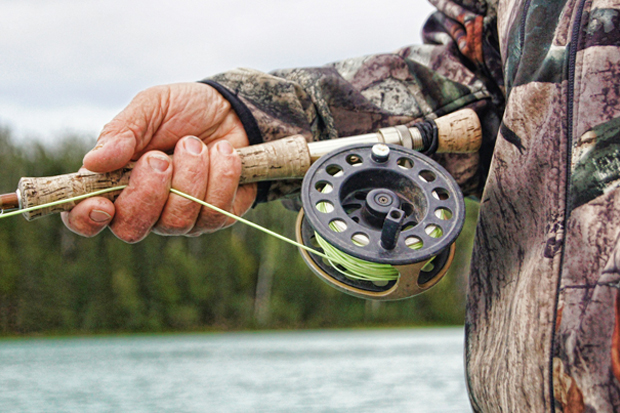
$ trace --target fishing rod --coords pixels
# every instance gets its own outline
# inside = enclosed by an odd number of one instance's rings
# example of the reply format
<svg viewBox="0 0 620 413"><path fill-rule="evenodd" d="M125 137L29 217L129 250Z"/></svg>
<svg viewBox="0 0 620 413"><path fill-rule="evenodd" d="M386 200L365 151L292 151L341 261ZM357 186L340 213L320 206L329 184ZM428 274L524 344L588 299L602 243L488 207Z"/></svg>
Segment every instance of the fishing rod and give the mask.
<svg viewBox="0 0 620 413"><path fill-rule="evenodd" d="M467 153L479 151L482 139L479 119L473 110L464 109L442 117L417 123L412 126L397 126L384 128L372 133L326 141L308 142L300 135L238 149L242 164L240 184L285 179L303 179L301 191L302 208L296 222L296 237L303 260L319 278L343 292L366 299L393 300L411 297L431 288L444 276L453 260L455 248L454 242L462 229L465 217L463 196L455 180L444 168L423 153ZM69 199L128 184L133 167L131 163L119 170L103 174L86 171L50 177L25 177L21 179L15 192L0 195L0 211L24 210L23 215L28 221L54 213L70 210L80 201L62 202ZM100 195L114 201L122 190L117 190Z"/></svg>

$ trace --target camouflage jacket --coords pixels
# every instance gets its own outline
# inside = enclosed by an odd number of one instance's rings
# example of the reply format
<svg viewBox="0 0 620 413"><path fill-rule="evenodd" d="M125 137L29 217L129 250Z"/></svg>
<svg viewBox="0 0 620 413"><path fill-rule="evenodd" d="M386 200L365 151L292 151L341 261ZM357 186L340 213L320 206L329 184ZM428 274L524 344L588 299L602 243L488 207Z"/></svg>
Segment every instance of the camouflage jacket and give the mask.
<svg viewBox="0 0 620 413"><path fill-rule="evenodd" d="M302 132L310 140L330 139L370 131L380 127L436 117L463 107L473 107L483 120L484 144L478 155L443 155L440 159L468 194L481 194L481 210L470 277L466 326L466 354L467 382L475 411L542 412L618 411L620 407L620 250L618 243L620 220L620 0L432 0L439 11L431 16L423 28L424 45L406 47L394 53L346 60L318 68L283 70L267 74L249 70L235 70L211 78L246 115L243 120L253 143ZM298 190L299 182L278 182L260 187L260 201L290 196Z"/></svg>

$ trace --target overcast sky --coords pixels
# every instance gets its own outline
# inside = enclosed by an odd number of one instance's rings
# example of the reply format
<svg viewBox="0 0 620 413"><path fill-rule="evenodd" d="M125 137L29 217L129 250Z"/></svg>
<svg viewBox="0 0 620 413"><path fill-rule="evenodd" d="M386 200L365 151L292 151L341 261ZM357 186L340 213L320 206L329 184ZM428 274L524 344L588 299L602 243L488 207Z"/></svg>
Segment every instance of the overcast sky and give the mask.
<svg viewBox="0 0 620 413"><path fill-rule="evenodd" d="M420 42L420 28L433 8L423 0L396 0L385 2L362 0L264 0L260 1L208 0L179 0L172 2L157 0L1 0L0 10L0 125L8 126L22 140L38 139L48 142L68 131L94 136L140 90L158 84L196 80L234 67L248 67L266 71L287 67L316 66L348 57L392 51L402 46Z"/></svg>

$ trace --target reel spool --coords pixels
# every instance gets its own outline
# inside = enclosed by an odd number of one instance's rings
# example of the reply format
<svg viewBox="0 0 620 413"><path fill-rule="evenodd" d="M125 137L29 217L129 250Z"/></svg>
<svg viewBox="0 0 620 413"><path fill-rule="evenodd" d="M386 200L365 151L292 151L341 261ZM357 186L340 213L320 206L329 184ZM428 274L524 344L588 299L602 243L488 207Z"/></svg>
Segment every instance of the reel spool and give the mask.
<svg viewBox="0 0 620 413"><path fill-rule="evenodd" d="M346 275L346 270L339 265L300 249L303 258L314 273L325 282L346 293L362 298L384 300L396 300L416 295L432 287L445 275L454 257L454 243L464 224L465 208L462 194L456 182L448 172L433 160L415 151L398 146L382 144L364 144L344 147L322 157L311 166L303 180L301 196L303 206L296 223L296 236L299 243L323 251L317 241L317 234L329 244L346 255L373 263L390 264L399 272L397 279L386 282L360 280Z"/></svg>

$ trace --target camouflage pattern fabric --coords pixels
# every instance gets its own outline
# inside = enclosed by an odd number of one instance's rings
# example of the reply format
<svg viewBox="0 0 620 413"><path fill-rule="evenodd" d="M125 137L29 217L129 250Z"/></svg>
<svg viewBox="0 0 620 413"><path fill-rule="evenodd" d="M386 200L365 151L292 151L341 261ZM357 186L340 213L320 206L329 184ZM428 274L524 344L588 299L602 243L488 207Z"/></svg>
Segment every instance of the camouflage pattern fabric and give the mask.
<svg viewBox="0 0 620 413"><path fill-rule="evenodd" d="M236 70L213 77L238 96L253 112L265 141L300 132L313 141L366 132L385 126L431 118L465 107L474 107L483 121L484 146L478 155L444 155L437 158L454 174L466 194L481 194L481 210L470 277L466 326L466 356L467 378L473 410L488 412L587 412L620 410L620 133L620 0L432 0L438 10L423 27L424 44L406 47L393 53L345 60L318 68L284 70L266 74L250 70ZM269 200L295 195L299 182L272 183Z"/></svg>

